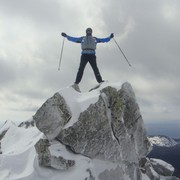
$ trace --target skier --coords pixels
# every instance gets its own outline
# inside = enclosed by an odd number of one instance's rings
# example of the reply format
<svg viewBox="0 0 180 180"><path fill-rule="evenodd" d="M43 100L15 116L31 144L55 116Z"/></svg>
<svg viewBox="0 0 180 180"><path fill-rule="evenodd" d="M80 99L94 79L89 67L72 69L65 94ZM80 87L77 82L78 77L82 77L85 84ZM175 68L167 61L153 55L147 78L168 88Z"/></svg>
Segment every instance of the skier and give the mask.
<svg viewBox="0 0 180 180"><path fill-rule="evenodd" d="M91 28L87 28L86 31L86 36L78 37L74 37L70 36L63 32L62 32L61 36L65 37L70 41L78 43L81 43L81 46L82 50L80 63L78 71L74 85L71 86L76 90L80 92L79 86L78 85L80 82L82 78L85 67L88 62L89 62L94 72L97 82L100 83L105 82L103 81L101 76L99 70L97 66L96 59L96 51L95 53L97 43L100 43L109 42L114 36L113 32L109 37L105 38L100 38L94 37L92 36L92 32L93 32Z"/></svg>

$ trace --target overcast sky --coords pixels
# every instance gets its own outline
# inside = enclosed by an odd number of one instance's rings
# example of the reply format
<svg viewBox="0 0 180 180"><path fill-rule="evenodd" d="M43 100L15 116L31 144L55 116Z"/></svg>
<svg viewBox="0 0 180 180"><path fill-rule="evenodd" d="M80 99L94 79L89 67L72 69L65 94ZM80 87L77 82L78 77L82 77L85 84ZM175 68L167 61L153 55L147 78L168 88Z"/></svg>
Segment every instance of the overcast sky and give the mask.
<svg viewBox="0 0 180 180"><path fill-rule="evenodd" d="M180 0L71 0L0 0L0 121L10 120L17 121L22 121L31 118L46 99L50 97L61 88L68 86L74 83L80 60L80 45L66 40L65 43L60 72L58 66L62 41L61 31L76 37L84 36L86 27L92 27L94 36L99 37L107 37L113 32L117 41L132 65L130 68L112 39L109 43L98 44L97 49L97 63L103 79L112 82L130 82L134 90L143 115L144 121L154 122L167 120L171 122L180 120L180 31ZM80 84L81 91L86 91L97 84L91 68L87 64L83 78Z"/></svg>

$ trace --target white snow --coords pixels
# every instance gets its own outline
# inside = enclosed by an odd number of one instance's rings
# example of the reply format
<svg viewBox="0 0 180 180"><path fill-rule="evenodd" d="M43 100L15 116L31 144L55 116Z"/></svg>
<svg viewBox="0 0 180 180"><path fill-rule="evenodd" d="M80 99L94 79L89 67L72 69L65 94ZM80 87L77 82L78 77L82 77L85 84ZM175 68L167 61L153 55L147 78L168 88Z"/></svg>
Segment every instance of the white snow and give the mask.
<svg viewBox="0 0 180 180"><path fill-rule="evenodd" d="M76 91L71 87L64 88L59 90L59 94L63 96L65 99L67 104L71 110L72 114L72 118L71 119L66 125L64 128L65 129L71 126L76 122L78 121L78 116L79 118L80 113L87 109L90 105L96 103L98 100L100 95L100 91L107 86L110 86L116 88L118 91L121 87L122 83L118 82L119 83L114 83L104 82L99 88L94 90L90 92L82 92L80 93Z"/></svg>
<svg viewBox="0 0 180 180"><path fill-rule="evenodd" d="M9 129L9 127L13 126L14 125L16 124L12 122L13 121L7 120L1 128L0 130L0 134L5 131Z"/></svg>
<svg viewBox="0 0 180 180"><path fill-rule="evenodd" d="M61 95L65 98L66 102L70 109L72 114L72 117L68 124L65 124L67 125L63 128L67 128L71 126L76 122L77 122L79 116L81 112L82 112L88 108L90 104L97 102L99 95L100 94L96 91L93 91L89 93L80 93L76 91L71 87L69 87L59 90L59 94Z"/></svg>
<svg viewBox="0 0 180 180"><path fill-rule="evenodd" d="M158 164L164 167L167 167L165 168L170 170L168 171L174 172L175 169L174 168L172 165L164 161L159 159L152 158L150 159L153 164Z"/></svg>
<svg viewBox="0 0 180 180"><path fill-rule="evenodd" d="M39 132L37 128L33 127L35 128L24 129L26 128L20 128L14 125L10 127L5 136L1 141L2 151L4 155L8 154L18 154L23 152L27 150L33 146L31 145L33 145L38 141L40 136L42 136L42 133Z"/></svg>
<svg viewBox="0 0 180 180"><path fill-rule="evenodd" d="M161 147L165 146L163 147L169 147L176 146L178 143L171 138L163 136L152 136L154 137L149 137L149 141L150 141L152 145L156 145Z"/></svg>
<svg viewBox="0 0 180 180"><path fill-rule="evenodd" d="M27 129L18 127L15 124L11 123L11 124L8 128L8 130L1 142L1 150L3 154L0 154L0 174L1 180L11 180L16 179L27 176L32 173L34 160L36 153L35 154L34 144L44 135L35 127Z"/></svg>
<svg viewBox="0 0 180 180"><path fill-rule="evenodd" d="M65 158L77 161L76 162L76 166L67 171L57 170L50 168L39 167L37 156L34 146L38 140L44 136L36 127L31 127L26 129L23 127L18 127L13 124L12 123L8 130L1 142L2 150L3 154L0 154L0 180L58 180L72 180L76 179L79 180L84 179L89 176L89 172L87 172L87 169L91 169L93 165L92 166L92 161L88 158L80 155L76 155L68 152L64 146L54 141L50 149L53 155L59 155Z"/></svg>

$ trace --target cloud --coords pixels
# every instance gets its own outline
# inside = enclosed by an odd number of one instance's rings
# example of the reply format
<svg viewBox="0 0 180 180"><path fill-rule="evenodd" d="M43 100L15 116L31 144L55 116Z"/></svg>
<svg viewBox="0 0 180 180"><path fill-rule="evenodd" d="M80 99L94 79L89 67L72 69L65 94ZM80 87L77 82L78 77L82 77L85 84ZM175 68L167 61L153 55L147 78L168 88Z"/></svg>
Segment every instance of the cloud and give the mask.
<svg viewBox="0 0 180 180"><path fill-rule="evenodd" d="M4 61L4 60L0 58L0 73L1 71L0 76L0 82L1 86L0 88L1 88L7 84L9 84L13 79L15 80L16 73L15 72L13 68L14 67L9 66L9 64Z"/></svg>
<svg viewBox="0 0 180 180"><path fill-rule="evenodd" d="M179 72L180 63L179 58L179 51L180 43L179 36L180 26L179 22L180 16L179 8L180 4L178 0L170 1L166 0L152 1L143 0L131 1L123 1L115 0L111 1L95 0L88 1L80 0L73 1L71 0L55 0L51 1L45 0L37 0L28 1L18 0L14 1L8 0L0 1L0 84L0 106L2 109L0 116L0 120L7 118L23 118L31 114L24 111L29 109L34 110L38 107L48 98L61 88L71 85L74 81L78 69L80 58L80 45L65 40L61 70L57 71L58 67L62 42L61 32L65 32L70 35L75 36L81 36L85 34L85 30L88 26L93 28L93 34L98 37L107 37L110 33L114 32L116 40L129 60L132 65L131 69L114 42L98 44L97 49L97 63L103 79L115 82L118 81L129 81L132 85L135 91L142 110L146 119L162 119L166 117L176 119L180 116L178 109L180 102L178 95L180 89ZM84 91L86 91L96 84L95 78L91 67L87 64L80 87ZM12 102L18 102L18 104Z"/></svg>
<svg viewBox="0 0 180 180"><path fill-rule="evenodd" d="M46 29L48 26L52 27L58 24L59 21L60 23L61 15L60 17L61 7L58 2L59 1L52 1L50 4L48 0L41 0L37 1L35 0L24 2L26 1L20 0L13 1L9 0L5 0L7 1L1 1L1 11L8 16L9 16L9 18L17 17L31 20L32 23L34 23L40 27L41 26L46 26Z"/></svg>

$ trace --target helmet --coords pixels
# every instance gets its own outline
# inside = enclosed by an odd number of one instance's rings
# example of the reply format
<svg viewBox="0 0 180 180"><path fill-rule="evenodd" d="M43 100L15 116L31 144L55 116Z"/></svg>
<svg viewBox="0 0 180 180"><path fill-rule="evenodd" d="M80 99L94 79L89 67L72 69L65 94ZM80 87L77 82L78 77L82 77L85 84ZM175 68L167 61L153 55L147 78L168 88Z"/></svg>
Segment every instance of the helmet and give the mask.
<svg viewBox="0 0 180 180"><path fill-rule="evenodd" d="M92 29L91 28L87 28L86 31L87 34L92 34Z"/></svg>

